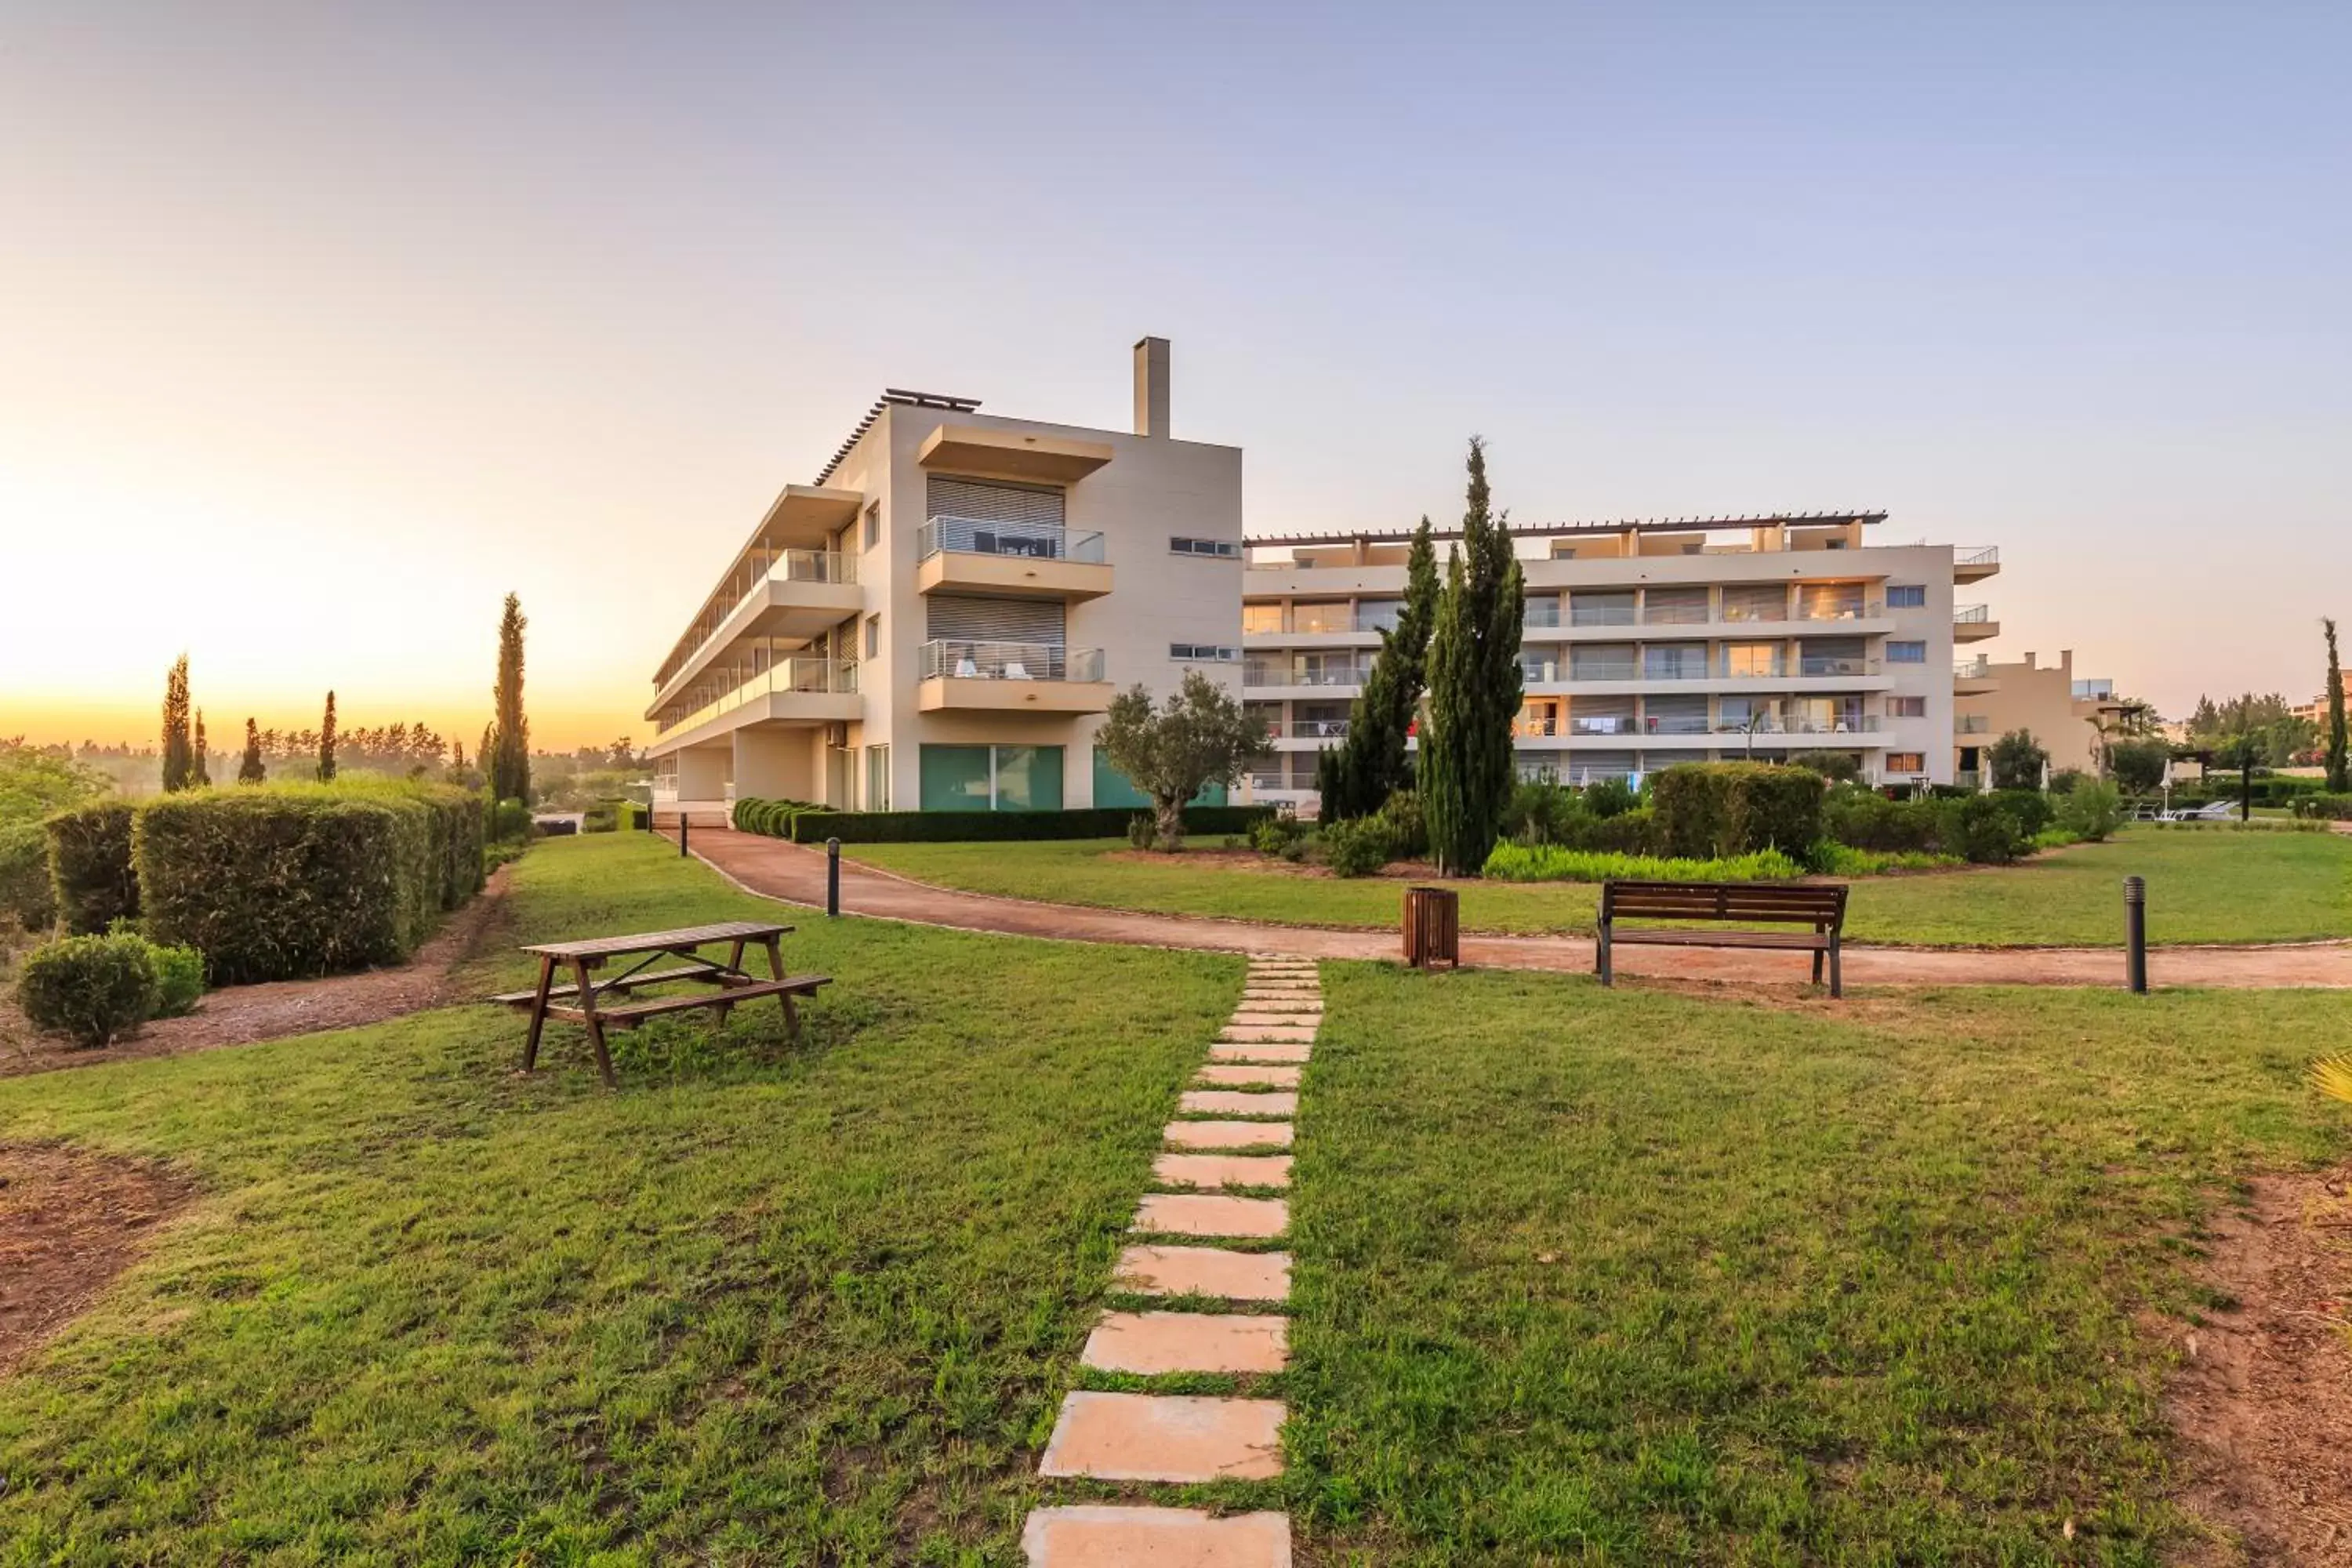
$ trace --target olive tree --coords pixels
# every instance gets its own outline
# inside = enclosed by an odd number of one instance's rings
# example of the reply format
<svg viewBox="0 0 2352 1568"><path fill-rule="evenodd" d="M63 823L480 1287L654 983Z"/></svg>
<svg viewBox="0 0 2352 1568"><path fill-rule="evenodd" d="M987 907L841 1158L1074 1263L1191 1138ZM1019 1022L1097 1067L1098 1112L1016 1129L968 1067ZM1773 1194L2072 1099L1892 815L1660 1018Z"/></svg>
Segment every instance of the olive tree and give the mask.
<svg viewBox="0 0 2352 1568"><path fill-rule="evenodd" d="M1095 741L1111 764L1152 801L1156 846L1171 853L1182 847L1182 806L1212 784L1231 785L1239 780L1248 758L1265 745L1264 721L1246 712L1229 692L1197 670L1192 670L1161 707L1155 708L1149 691L1139 683L1114 699Z"/></svg>

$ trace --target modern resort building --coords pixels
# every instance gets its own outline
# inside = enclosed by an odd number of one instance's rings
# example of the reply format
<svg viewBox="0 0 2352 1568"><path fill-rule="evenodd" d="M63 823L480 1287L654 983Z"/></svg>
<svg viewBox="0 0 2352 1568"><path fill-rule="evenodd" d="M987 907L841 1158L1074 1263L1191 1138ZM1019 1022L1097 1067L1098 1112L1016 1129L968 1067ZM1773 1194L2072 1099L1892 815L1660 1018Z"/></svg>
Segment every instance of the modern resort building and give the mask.
<svg viewBox="0 0 2352 1568"><path fill-rule="evenodd" d="M1244 536L1241 448L1174 439L1170 429L1169 344L1150 337L1134 346L1134 428L1107 431L982 414L977 400L887 389L809 484L787 486L741 543L653 676L656 798L713 808L754 795L858 809L1040 810L1143 804L1093 743L1113 694L1139 682L1159 698L1198 668L1266 720L1269 749L1252 764L1243 798L1313 807L1316 752L1344 737L1349 708L1405 590L1406 531ZM1955 649L1999 635L1999 622L1967 592L2000 570L1995 549L1883 542L1885 513L1839 512L1513 528L1528 585L1517 753L1522 774L1572 782L1642 774L1678 762L1842 752L1872 781L1950 783L1969 773L2002 667L1955 660Z"/></svg>
<svg viewBox="0 0 2352 1568"><path fill-rule="evenodd" d="M1984 750L2001 735L2019 730L2029 731L2049 755L2051 771L2072 769L2095 773L2102 765L2104 746L2143 705L2117 696L2112 679L2075 677L2072 650L2062 650L2055 664L2038 663L2036 652L2026 651L2019 661L2000 662L1980 659L1958 669L1955 745L1956 782L1971 786L1985 782Z"/></svg>
<svg viewBox="0 0 2352 1568"><path fill-rule="evenodd" d="M1875 542L1885 513L1843 512L1512 528L1528 593L1521 655L1524 698L1515 750L1521 775L1572 782L1637 776L1679 762L1784 759L1807 751L1846 753L1873 782L1953 782L1956 691L1967 681L1953 649L1999 634L1986 605L1958 602L1963 591L2000 570L1996 549ZM1253 798L1312 805L1316 752L1341 737L1383 626L1392 624L1402 603L1409 531L1253 537L1244 583L1244 696L1268 723L1272 749L1250 775Z"/></svg>
<svg viewBox="0 0 2352 1568"><path fill-rule="evenodd" d="M1243 561L1241 450L1171 436L1168 342L1148 338L1134 347L1135 428L1115 432L982 415L976 400L887 389L809 485L787 485L734 554L656 673L651 704L656 799L705 805L745 796L792 798L856 809L1037 810L1143 804L1126 779L1104 766L1091 742L1115 691L1139 682L1161 694L1198 668L1239 693Z"/></svg>

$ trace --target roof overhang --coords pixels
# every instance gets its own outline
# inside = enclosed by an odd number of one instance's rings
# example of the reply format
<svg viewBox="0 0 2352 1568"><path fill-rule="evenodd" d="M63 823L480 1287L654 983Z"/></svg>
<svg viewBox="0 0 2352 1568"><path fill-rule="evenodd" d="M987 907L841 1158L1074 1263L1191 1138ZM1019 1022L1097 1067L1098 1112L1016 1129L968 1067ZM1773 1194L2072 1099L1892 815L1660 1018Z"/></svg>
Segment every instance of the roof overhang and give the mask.
<svg viewBox="0 0 2352 1568"><path fill-rule="evenodd" d="M1062 484L1074 483L1110 462L1115 451L1109 445L1018 431L943 424L925 438L919 450L918 462L926 468L946 471Z"/></svg>

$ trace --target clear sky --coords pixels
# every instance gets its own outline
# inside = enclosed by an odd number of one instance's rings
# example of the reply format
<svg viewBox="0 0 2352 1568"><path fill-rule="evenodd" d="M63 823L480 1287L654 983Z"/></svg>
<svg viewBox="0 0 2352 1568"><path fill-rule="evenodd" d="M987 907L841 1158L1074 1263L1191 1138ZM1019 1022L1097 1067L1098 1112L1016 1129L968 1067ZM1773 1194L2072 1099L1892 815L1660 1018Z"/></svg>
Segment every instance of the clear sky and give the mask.
<svg viewBox="0 0 2352 1568"><path fill-rule="evenodd" d="M416 718L469 738L486 717L499 598L515 588L531 618L530 701L541 744L637 735L651 668L773 492L813 475L884 384L980 396L996 412L1123 427L1132 340L1172 338L1176 434L1245 446L1252 529L1379 524L1458 514L1462 439L1487 436L1498 498L1521 520L1883 506L1888 540L2000 545L1996 657L2059 649L2177 713L2202 689L2317 689L2319 616L2352 613L2352 6L2162 5L1339 6L112 4L0 0L0 736L149 738L167 663L184 648L215 737L243 720L305 725L332 685L348 724Z"/></svg>

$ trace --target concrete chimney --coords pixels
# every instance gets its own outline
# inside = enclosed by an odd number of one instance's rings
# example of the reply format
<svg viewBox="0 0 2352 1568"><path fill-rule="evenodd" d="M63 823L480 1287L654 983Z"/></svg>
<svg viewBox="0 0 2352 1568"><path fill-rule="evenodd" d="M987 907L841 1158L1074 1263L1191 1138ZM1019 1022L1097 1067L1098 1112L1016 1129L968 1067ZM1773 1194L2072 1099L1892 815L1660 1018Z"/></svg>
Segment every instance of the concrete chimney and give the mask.
<svg viewBox="0 0 2352 1568"><path fill-rule="evenodd" d="M1165 437L1170 435L1170 342L1164 338L1144 337L1134 345L1134 433L1142 437Z"/></svg>

